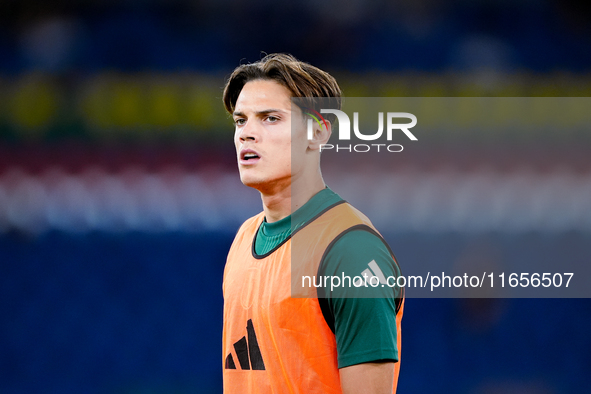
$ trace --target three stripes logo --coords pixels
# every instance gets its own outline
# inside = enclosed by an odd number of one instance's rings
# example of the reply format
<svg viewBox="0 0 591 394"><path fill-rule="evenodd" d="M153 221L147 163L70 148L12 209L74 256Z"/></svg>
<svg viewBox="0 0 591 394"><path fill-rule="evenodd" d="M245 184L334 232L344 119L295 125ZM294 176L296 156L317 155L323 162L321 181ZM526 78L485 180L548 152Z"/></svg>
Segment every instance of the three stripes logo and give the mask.
<svg viewBox="0 0 591 394"><path fill-rule="evenodd" d="M247 336L244 336L233 345L241 370L265 370L265 366L263 360L252 321L250 318L247 322ZM225 369L237 369L232 353L230 351L225 360Z"/></svg>
<svg viewBox="0 0 591 394"><path fill-rule="evenodd" d="M372 261L368 263L369 268L365 269L361 274L362 278L358 278L353 282L355 286L359 287L365 284L367 286L368 283L375 283L376 279L381 285L386 285L387 283L386 279L383 273L375 261L376 260L372 260Z"/></svg>

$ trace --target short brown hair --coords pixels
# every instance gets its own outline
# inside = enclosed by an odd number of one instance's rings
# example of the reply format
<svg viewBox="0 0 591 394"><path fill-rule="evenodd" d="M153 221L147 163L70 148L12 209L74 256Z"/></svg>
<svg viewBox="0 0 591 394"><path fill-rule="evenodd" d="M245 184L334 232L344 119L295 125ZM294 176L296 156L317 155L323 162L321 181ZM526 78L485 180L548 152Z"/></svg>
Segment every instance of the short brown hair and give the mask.
<svg viewBox="0 0 591 394"><path fill-rule="evenodd" d="M226 83L223 94L223 100L225 108L231 115L234 111L236 102L241 91L246 83L255 80L273 80L287 88L291 92L292 97L309 98L306 102L306 106L320 111L320 102L313 98L333 98L330 102L332 109L340 109L342 92L335 79L328 73L307 63L298 60L290 54L269 54L259 61L254 63L241 65L234 70ZM336 115L328 114L324 117L330 121L335 122Z"/></svg>

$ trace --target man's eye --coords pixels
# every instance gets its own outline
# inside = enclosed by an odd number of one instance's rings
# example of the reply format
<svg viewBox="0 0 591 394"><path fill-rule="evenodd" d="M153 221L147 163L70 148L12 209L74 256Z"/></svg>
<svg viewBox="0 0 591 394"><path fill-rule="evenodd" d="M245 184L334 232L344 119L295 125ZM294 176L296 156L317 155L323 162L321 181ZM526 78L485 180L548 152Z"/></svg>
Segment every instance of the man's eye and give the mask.
<svg viewBox="0 0 591 394"><path fill-rule="evenodd" d="M271 122L275 122L279 120L279 118L274 116L269 116L268 115L267 120Z"/></svg>
<svg viewBox="0 0 591 394"><path fill-rule="evenodd" d="M238 118L240 119L236 119L235 122L236 125L244 125L246 120L242 118Z"/></svg>

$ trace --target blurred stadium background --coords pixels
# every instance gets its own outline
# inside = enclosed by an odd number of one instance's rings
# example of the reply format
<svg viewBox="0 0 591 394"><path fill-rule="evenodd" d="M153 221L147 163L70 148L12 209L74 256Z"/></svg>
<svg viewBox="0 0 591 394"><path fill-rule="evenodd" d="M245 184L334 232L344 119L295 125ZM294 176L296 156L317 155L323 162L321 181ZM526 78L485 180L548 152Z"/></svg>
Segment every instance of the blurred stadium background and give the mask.
<svg viewBox="0 0 591 394"><path fill-rule="evenodd" d="M261 209L259 197L239 183L232 144L232 125L220 102L224 78L240 63L259 60L262 52L289 52L336 75L347 96L452 97L589 97L591 92L591 7L584 1L398 0L360 1L181 0L61 1L3 0L0 7L0 393L216 393L221 391L221 282L225 256L239 223ZM527 128L508 134L457 132L433 139L411 153L398 155L372 180L382 184L368 199L366 174L327 178L329 185L374 218L404 266L437 259L445 266L463 267L474 264L510 267L519 262L554 261L559 272L561 262L572 258L591 263L591 135L588 123L574 133ZM405 312L400 393L588 393L591 387L591 301L584 299L486 299L408 299ZM544 120L552 109L539 107L534 112Z"/></svg>

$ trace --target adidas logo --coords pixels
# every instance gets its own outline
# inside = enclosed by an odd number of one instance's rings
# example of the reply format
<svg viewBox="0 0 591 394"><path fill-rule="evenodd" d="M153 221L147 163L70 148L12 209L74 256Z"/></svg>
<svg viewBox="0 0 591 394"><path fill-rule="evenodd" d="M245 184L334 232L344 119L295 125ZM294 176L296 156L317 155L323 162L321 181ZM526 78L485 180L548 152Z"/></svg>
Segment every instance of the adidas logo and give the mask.
<svg viewBox="0 0 591 394"><path fill-rule="evenodd" d="M247 337L244 336L233 345L241 370L265 370L265 366L263 360L256 336L253 324L252 319L248 319L246 328L247 332ZM225 360L225 369L237 369L232 353L230 351Z"/></svg>
<svg viewBox="0 0 591 394"><path fill-rule="evenodd" d="M386 279L383 273L375 261L373 260L367 264L370 267L361 272L361 278L357 278L353 283L356 287L360 287L366 283L369 285L372 278L376 278L379 280L379 284L386 285L387 283ZM373 281L375 284L375 279Z"/></svg>

